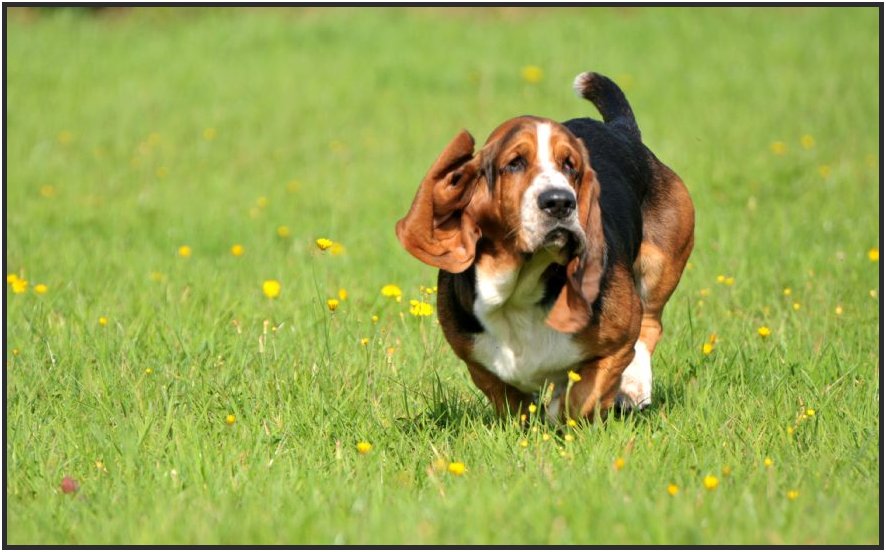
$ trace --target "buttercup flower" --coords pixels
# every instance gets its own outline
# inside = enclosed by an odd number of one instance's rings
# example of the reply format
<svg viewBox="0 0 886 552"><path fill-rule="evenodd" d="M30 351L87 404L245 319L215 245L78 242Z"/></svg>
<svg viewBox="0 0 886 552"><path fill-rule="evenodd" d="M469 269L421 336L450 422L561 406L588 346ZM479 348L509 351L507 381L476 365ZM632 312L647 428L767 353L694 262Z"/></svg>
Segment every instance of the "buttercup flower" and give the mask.
<svg viewBox="0 0 886 552"><path fill-rule="evenodd" d="M448 466L448 470L452 475L459 476L463 475L466 471L466 467L464 463L460 462L451 462Z"/></svg>
<svg viewBox="0 0 886 552"><path fill-rule="evenodd" d="M530 403L528 407L528 412L531 414L535 413L537 411L537 407L534 403Z"/></svg>
<svg viewBox="0 0 886 552"><path fill-rule="evenodd" d="M625 460L621 457L617 457L613 464L613 468L617 471L621 471L625 466Z"/></svg>
<svg viewBox="0 0 886 552"><path fill-rule="evenodd" d="M183 258L187 258L191 257L192 253L192 251L191 247L186 245L183 245L178 248L177 252L179 256Z"/></svg>
<svg viewBox="0 0 886 552"><path fill-rule="evenodd" d="M232 414L228 414L225 419L225 423L228 425L233 425L236 421L236 416Z"/></svg>
<svg viewBox="0 0 886 552"><path fill-rule="evenodd" d="M762 326L758 328L757 332L760 337L765 339L771 335L771 330L766 326Z"/></svg>
<svg viewBox="0 0 886 552"><path fill-rule="evenodd" d="M11 282L11 286L13 293L17 294L21 294L26 292L28 288L28 281L20 278L17 278L15 281Z"/></svg>
<svg viewBox="0 0 886 552"><path fill-rule="evenodd" d="M391 297L399 300L402 295L401 289L397 286L393 284L388 284L383 286L381 290L381 294L386 297Z"/></svg>
<svg viewBox="0 0 886 552"><path fill-rule="evenodd" d="M871 248L867 253L867 255L870 261L875 262L879 261L879 249L877 248Z"/></svg>
<svg viewBox="0 0 886 552"><path fill-rule="evenodd" d="M339 301L336 299L328 299L326 303L328 308L331 312L333 312L337 309L339 305Z"/></svg>
<svg viewBox="0 0 886 552"><path fill-rule="evenodd" d="M706 489L710 491L716 489L719 484L718 478L712 475L706 475L703 480L703 484Z"/></svg>
<svg viewBox="0 0 886 552"><path fill-rule="evenodd" d="M146 375L150 375L153 373L153 369L149 367L145 369L145 373Z"/></svg>
<svg viewBox="0 0 886 552"><path fill-rule="evenodd" d="M519 446L523 448L527 448L529 445L529 441L526 439L524 439L519 442Z"/></svg>
<svg viewBox="0 0 886 552"><path fill-rule="evenodd" d="M578 382L581 381L581 376L577 373L571 370L568 373L568 377L570 381L574 382Z"/></svg>
<svg viewBox="0 0 886 552"><path fill-rule="evenodd" d="M801 145L804 149L809 150L815 147L815 141L812 136L808 134L804 134L800 139Z"/></svg>
<svg viewBox="0 0 886 552"><path fill-rule="evenodd" d="M364 455L369 453L373 447L371 443L365 441L361 441L356 444L357 451Z"/></svg>
<svg viewBox="0 0 886 552"><path fill-rule="evenodd" d="M815 410L811 408L808 408L805 413L808 417L812 417L815 416Z"/></svg>
<svg viewBox="0 0 886 552"><path fill-rule="evenodd" d="M100 316L98 319L98 321L99 325L104 326L106 326L108 323L108 318L104 316Z"/></svg>
<svg viewBox="0 0 886 552"><path fill-rule="evenodd" d="M328 249L332 246L334 242L326 238L318 238L315 243L320 250L324 250L324 251Z"/></svg>
<svg viewBox="0 0 886 552"><path fill-rule="evenodd" d="M343 254L345 250L345 248L343 244L336 242L334 242L330 247L329 251L331 255L336 256Z"/></svg>
<svg viewBox="0 0 886 552"><path fill-rule="evenodd" d="M281 285L279 281L275 280L267 280L263 282L262 289L264 295L269 298L273 299L279 296L281 289Z"/></svg>
<svg viewBox="0 0 886 552"><path fill-rule="evenodd" d="M676 484L672 483L667 486L667 491L670 496L674 496L679 493L679 488Z"/></svg>
<svg viewBox="0 0 886 552"><path fill-rule="evenodd" d="M786 494L787 498L792 501L796 500L799 496L799 492L794 489L790 489Z"/></svg>
<svg viewBox="0 0 886 552"><path fill-rule="evenodd" d="M278 227L276 231L277 235L281 238L285 238L289 237L291 233L289 227L284 225L282 225Z"/></svg>
<svg viewBox="0 0 886 552"><path fill-rule="evenodd" d="M710 355L714 349L714 345L709 342L705 342L702 347L702 351L705 356Z"/></svg>
<svg viewBox="0 0 886 552"><path fill-rule="evenodd" d="M781 156L785 155L787 151L787 146L784 142L780 141L775 141L771 143L770 148L773 154Z"/></svg>
<svg viewBox="0 0 886 552"><path fill-rule="evenodd" d="M234 244L230 249L231 254L236 257L242 256L244 252L244 248L243 246L239 244Z"/></svg>
<svg viewBox="0 0 886 552"><path fill-rule="evenodd" d="M832 171L831 167L828 165L820 165L818 168L818 172L821 177L825 179L829 177Z"/></svg>
<svg viewBox="0 0 886 552"><path fill-rule="evenodd" d="M786 296L790 296L792 293L792 289L788 287L787 287L783 289L783 295Z"/></svg>
<svg viewBox="0 0 886 552"><path fill-rule="evenodd" d="M835 313L837 316L841 316L843 314L844 310L842 306L840 305L838 305L835 309Z"/></svg>
<svg viewBox="0 0 886 552"><path fill-rule="evenodd" d="M533 65L526 65L521 70L521 78L528 83L532 84L536 84L541 81L543 76L543 72L541 68L537 66Z"/></svg>
<svg viewBox="0 0 886 552"><path fill-rule="evenodd" d="M370 341L369 338L365 338L365 337L360 339L360 343L362 346L366 346L368 345Z"/></svg>
<svg viewBox="0 0 886 552"><path fill-rule="evenodd" d="M338 296L341 301L345 301L348 297L348 293L346 289L341 287L338 291Z"/></svg>
<svg viewBox="0 0 886 552"><path fill-rule="evenodd" d="M414 316L428 316L433 314L433 307L428 303L422 301L412 300L410 302L410 313Z"/></svg>
<svg viewBox="0 0 886 552"><path fill-rule="evenodd" d="M774 462L771 458L767 456L764 460L763 463L765 467L770 468L774 466Z"/></svg>

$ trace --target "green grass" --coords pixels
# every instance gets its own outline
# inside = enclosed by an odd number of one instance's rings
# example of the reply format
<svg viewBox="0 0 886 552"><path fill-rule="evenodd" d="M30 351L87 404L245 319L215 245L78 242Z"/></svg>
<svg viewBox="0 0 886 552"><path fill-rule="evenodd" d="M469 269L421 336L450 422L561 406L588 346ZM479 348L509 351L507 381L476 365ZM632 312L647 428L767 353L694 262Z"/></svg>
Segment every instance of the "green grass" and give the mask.
<svg viewBox="0 0 886 552"><path fill-rule="evenodd" d="M6 292L7 491L8 543L640 544L877 544L879 507L879 263L868 260L868 249L879 247L878 9L570 9L409 10L340 9L111 11L93 16L70 10L11 12L8 29L6 267L30 281L28 293ZM504 118L528 113L560 119L597 114L569 89L575 73L601 71L624 85L648 145L687 181L698 213L692 262L665 313L666 336L656 354L654 408L575 430L572 443L539 422L526 431L497 421L431 318L411 317L407 305L436 275L401 249L392 231L429 164L458 129L469 128L480 141ZM319 236L344 243L345 253L336 257L313 246ZM543 80L534 86L521 80L520 69L529 63L543 68ZM462 478L434 469L440 460L466 463ZM324 303L343 286L350 295L332 315ZM261 295L266 278L283 283L276 301ZM388 282L404 289L402 304L380 296ZM65 474L80 481L76 496L59 492ZM720 477L718 489L706 492L701 482L708 473ZM707 358L700 348L713 331L720 339ZM363 457L354 446L363 439L375 447ZM234 242L246 247L239 259L228 252ZM784 156L770 151L776 140L787 144ZM194 251L187 260L175 253L185 243ZM715 282L718 275L735 277L732 287ZM765 341L756 334L762 324L773 330ZM800 146L804 134L814 137L814 148Z"/></svg>

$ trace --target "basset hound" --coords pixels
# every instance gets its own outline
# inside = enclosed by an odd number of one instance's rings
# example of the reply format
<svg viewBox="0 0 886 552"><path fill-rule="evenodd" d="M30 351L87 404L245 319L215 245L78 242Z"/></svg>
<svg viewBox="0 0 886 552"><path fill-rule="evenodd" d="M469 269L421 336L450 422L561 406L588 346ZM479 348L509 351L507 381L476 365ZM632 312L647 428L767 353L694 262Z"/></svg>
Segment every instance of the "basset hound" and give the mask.
<svg viewBox="0 0 886 552"><path fill-rule="evenodd" d="M466 363L472 379L500 413L520 413L541 392L547 417L553 421L602 416L614 405L638 410L652 403L651 357L662 334L661 313L679 281L694 244L694 208L685 184L644 145L630 105L615 82L589 71L575 77L575 92L596 106L604 122L581 117L561 123L541 117L523 116L510 119L496 128L478 152L472 136L464 129L450 141L423 179L408 214L396 224L396 235L409 254L439 269L437 311L443 333L457 356Z"/></svg>

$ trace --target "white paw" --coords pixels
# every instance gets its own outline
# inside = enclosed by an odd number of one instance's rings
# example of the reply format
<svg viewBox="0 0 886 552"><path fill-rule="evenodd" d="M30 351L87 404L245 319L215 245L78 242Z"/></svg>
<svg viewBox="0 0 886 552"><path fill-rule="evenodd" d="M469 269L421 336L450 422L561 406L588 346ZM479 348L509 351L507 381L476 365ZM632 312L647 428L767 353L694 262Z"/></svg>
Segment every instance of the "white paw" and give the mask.
<svg viewBox="0 0 886 552"><path fill-rule="evenodd" d="M644 343L639 340L635 345L635 357L622 374L619 392L616 397L616 405L623 410L632 409L640 410L650 405L652 396L652 378L651 357Z"/></svg>

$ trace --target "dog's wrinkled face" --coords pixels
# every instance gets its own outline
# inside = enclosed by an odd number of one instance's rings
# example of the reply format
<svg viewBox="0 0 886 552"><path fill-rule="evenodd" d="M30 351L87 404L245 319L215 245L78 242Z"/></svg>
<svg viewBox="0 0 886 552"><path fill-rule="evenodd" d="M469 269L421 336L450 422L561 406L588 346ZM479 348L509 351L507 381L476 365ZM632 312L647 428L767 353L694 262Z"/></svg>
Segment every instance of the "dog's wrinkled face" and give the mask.
<svg viewBox="0 0 886 552"><path fill-rule="evenodd" d="M397 236L408 251L423 262L451 273L462 273L474 264L480 239L486 240L480 250L500 265L514 267L543 250L556 263L565 264L567 281L549 314L548 324L562 332L576 332L590 319L590 304L597 295L604 265L605 245L598 199L600 188L586 150L580 141L562 125L551 120L527 116L509 120L495 129L480 151L474 152L474 138L465 130L455 136L432 165L419 187L409 211L396 225Z"/></svg>
<svg viewBox="0 0 886 552"><path fill-rule="evenodd" d="M508 121L494 131L480 153L482 170L480 175L486 182L486 186L478 186L467 209L478 213L477 220L485 235L487 228L490 233L503 232L504 242L512 244L516 251L524 255L531 255L544 249L561 263L581 254L586 246L585 234L579 221L577 198L583 175L588 168L587 155L583 146L565 127L553 121L531 117L522 117Z"/></svg>

